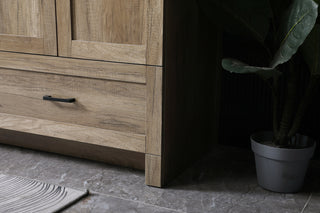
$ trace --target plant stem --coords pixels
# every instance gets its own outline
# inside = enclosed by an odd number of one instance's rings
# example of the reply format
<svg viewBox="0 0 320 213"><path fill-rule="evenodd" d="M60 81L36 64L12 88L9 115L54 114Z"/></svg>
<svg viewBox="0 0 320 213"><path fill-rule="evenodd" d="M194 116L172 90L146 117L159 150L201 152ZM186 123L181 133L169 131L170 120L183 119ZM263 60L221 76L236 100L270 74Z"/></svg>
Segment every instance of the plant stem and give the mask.
<svg viewBox="0 0 320 213"><path fill-rule="evenodd" d="M288 133L291 126L291 121L292 123L294 113L296 100L297 90L298 77L299 75L298 70L294 70L294 67L292 63L290 63L290 69L288 75L287 84L286 99L284 105L281 121L280 122L279 131L275 139L275 143L282 146L288 144Z"/></svg>
<svg viewBox="0 0 320 213"><path fill-rule="evenodd" d="M319 85L320 81L320 76L311 76L309 82L308 87L305 92L305 94L300 103L298 108L297 113L294 120L291 128L288 134L289 138L295 135L299 129L303 118L308 107L311 103L315 95L318 90Z"/></svg>
<svg viewBox="0 0 320 213"><path fill-rule="evenodd" d="M277 76L273 78L273 85L272 89L273 99L273 129L274 135L277 135L279 130L279 77Z"/></svg>

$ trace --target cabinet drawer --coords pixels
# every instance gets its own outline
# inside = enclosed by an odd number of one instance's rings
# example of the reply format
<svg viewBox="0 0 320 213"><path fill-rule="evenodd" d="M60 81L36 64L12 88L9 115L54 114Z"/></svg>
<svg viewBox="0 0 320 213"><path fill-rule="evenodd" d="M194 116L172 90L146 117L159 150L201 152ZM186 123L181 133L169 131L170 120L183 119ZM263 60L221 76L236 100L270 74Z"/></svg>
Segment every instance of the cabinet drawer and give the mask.
<svg viewBox="0 0 320 213"><path fill-rule="evenodd" d="M111 130L141 134L145 134L146 104L146 84L127 83L116 81L79 77L36 72L5 69L0 69L0 113L19 115L60 122L94 127ZM66 103L42 100L44 95L60 98L75 98L75 103Z"/></svg>

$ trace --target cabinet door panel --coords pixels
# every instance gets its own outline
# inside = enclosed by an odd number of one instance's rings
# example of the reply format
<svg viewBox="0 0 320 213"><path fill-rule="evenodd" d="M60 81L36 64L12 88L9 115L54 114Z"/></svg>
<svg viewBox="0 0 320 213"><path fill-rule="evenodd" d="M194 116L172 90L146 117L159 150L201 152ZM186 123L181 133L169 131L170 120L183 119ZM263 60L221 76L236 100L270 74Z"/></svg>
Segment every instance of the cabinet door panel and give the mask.
<svg viewBox="0 0 320 213"><path fill-rule="evenodd" d="M40 1L38 0L21 1L13 0L2 0L0 3L0 19L2 23L0 26L0 34L15 35L34 37L41 37L40 20L40 6L39 8Z"/></svg>
<svg viewBox="0 0 320 213"><path fill-rule="evenodd" d="M132 1L124 0L109 1L103 0L72 0L72 31L74 40L92 41L112 43L129 44L136 44L140 45L142 44L144 13L144 0L130 0Z"/></svg>
<svg viewBox="0 0 320 213"><path fill-rule="evenodd" d="M163 0L57 0L58 39L59 45L59 55L67 57L84 58L111 61L145 64L162 65L162 24ZM151 49L149 45L151 41L154 42Z"/></svg>
<svg viewBox="0 0 320 213"><path fill-rule="evenodd" d="M31 53L51 55L57 55L56 35L55 12L55 0L0 0L0 18L1 22L0 27L0 50L9 51Z"/></svg>

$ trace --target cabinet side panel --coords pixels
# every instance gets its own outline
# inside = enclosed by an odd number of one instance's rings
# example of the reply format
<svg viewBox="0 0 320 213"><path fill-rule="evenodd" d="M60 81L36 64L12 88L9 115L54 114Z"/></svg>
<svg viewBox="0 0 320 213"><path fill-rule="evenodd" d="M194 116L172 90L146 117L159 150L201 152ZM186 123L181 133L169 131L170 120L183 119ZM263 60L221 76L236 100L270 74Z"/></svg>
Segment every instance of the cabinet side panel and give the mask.
<svg viewBox="0 0 320 213"><path fill-rule="evenodd" d="M163 26L164 4L164 0L150 0L149 2L147 16L147 45L146 60L147 64L152 65L157 65L162 66L163 64Z"/></svg>
<svg viewBox="0 0 320 213"><path fill-rule="evenodd" d="M147 130L146 145L146 153L156 155L161 155L161 147L162 125L162 80L163 82L162 75L162 68L158 67L148 67L147 70L147 97L146 95L147 101L147 115L146 126Z"/></svg>
<svg viewBox="0 0 320 213"><path fill-rule="evenodd" d="M165 54L164 66L163 117L163 147L162 156L164 165L163 170L163 178L166 183L194 161L210 150L210 148L215 142L215 138L213 126L217 119L218 92L215 88L218 81L219 71L217 64L219 60L218 54L219 34L217 29L215 33L208 30L216 29L201 12L195 0L178 0L174 1L168 0L165 3L165 38L164 42Z"/></svg>

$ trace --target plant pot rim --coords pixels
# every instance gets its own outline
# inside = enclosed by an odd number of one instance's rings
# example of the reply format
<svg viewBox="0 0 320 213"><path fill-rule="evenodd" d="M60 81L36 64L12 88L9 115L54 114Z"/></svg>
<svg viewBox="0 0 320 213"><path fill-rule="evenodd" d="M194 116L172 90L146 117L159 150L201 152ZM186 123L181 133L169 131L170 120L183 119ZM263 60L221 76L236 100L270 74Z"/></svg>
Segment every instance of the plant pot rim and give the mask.
<svg viewBox="0 0 320 213"><path fill-rule="evenodd" d="M301 148L285 148L270 146L266 144L263 144L264 141L268 141L272 140L273 136L273 132L269 131L261 131L263 132L259 132L252 134L250 138L251 142L251 147L254 153L261 156L272 159L276 160L285 161L297 161L301 160L310 159L312 156L314 152L316 145L316 144L315 140L310 137L302 135L298 136L302 138L300 139L308 140L307 143L312 143L310 144L312 145Z"/></svg>

